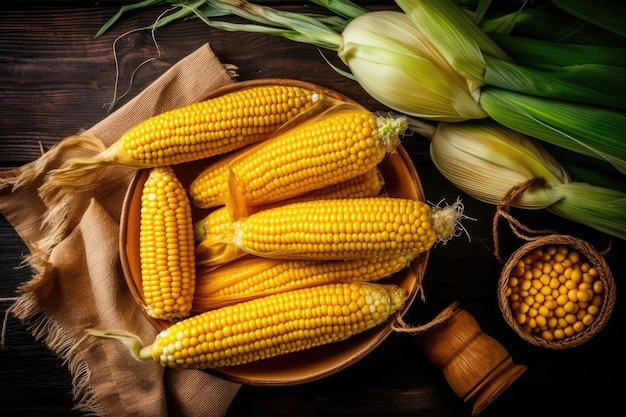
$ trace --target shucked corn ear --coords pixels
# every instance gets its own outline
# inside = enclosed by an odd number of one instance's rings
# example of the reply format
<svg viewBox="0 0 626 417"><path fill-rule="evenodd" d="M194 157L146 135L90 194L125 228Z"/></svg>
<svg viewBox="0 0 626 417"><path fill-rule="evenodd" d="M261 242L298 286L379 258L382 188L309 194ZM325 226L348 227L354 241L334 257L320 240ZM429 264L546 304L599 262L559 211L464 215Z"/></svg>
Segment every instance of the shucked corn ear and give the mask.
<svg viewBox="0 0 626 417"><path fill-rule="evenodd" d="M395 151L399 143L399 136L407 127L406 117L378 117L360 106L347 104L343 104L331 108L322 114L255 146L229 163L229 205L234 219L247 215L249 207L271 203L330 185L364 173L376 167L388 153Z"/></svg>
<svg viewBox="0 0 626 417"><path fill-rule="evenodd" d="M239 155L239 152L234 152L213 162L201 171L194 180L190 183L188 191L192 204L198 208L206 209L215 207L225 205L228 199L229 193L228 188L229 162Z"/></svg>
<svg viewBox="0 0 626 417"><path fill-rule="evenodd" d="M192 161L224 153L264 139L298 116L308 111L326 99L323 94L298 87L275 85L251 87L185 106L154 116L128 130L122 137L108 148L97 138L88 136L78 136L78 145L98 149L99 153L91 157L69 159L59 168L52 171L40 190L43 200L54 200L58 194L64 190L71 191L91 186L106 166L117 165L137 169L171 165Z"/></svg>
<svg viewBox="0 0 626 417"><path fill-rule="evenodd" d="M124 342L138 359L153 359L165 367L174 367L204 369L240 365L344 340L384 322L405 303L408 294L405 290L392 284L362 283L336 283L295 290L260 298L213 310L179 321L160 333L151 345L143 347L139 338L124 332L88 330L94 336L114 338Z"/></svg>
<svg viewBox="0 0 626 417"><path fill-rule="evenodd" d="M193 228L193 223L191 215L191 206L185 190L171 167L158 167L151 170L144 184L141 197L139 242L142 290L147 312L150 316L160 319L172 320L188 316L191 311L196 279Z"/></svg>
<svg viewBox="0 0 626 417"><path fill-rule="evenodd" d="M229 200L229 164L237 157L247 150L243 150L238 153L234 153L215 162L203 169L191 183L189 187L189 195L193 205L199 208L210 208L227 204ZM359 188L374 188L378 187L377 194L382 186L382 176L376 167L374 167L366 173L352 177L345 181L338 179L331 184L309 192L305 192L303 199L318 195L326 195L330 193L329 198L335 198L333 194L337 193L337 198L343 198L350 197L352 193L359 193ZM328 187L337 187L332 190L327 190ZM341 189L350 187L353 191Z"/></svg>
<svg viewBox="0 0 626 417"><path fill-rule="evenodd" d="M275 203L257 207L257 209L264 209L279 205L300 201L319 199L344 198L373 197L378 195L382 192L384 185L384 179L378 167L375 168L365 173L347 180L281 201ZM208 233L214 234L218 234L224 231L231 223L233 219L228 207L224 206L212 211L194 224L196 244L205 239Z"/></svg>
<svg viewBox="0 0 626 417"><path fill-rule="evenodd" d="M388 258L379 257L324 261L312 260L284 260L247 256L207 272L198 269L196 290L193 310L199 312L234 304L263 296L291 290L334 282L348 282L354 281L373 282L387 277L409 266L415 255L402 255Z"/></svg>
<svg viewBox="0 0 626 417"><path fill-rule="evenodd" d="M218 265L240 256L241 251L258 256L282 259L352 259L360 257L393 256L416 254L429 250L436 242L445 242L459 233L463 207L460 201L446 207L431 207L428 203L413 199L384 197L349 199L328 199L298 202L267 209L237 220L220 235L210 235L196 247L196 256L203 259L206 265Z"/></svg>

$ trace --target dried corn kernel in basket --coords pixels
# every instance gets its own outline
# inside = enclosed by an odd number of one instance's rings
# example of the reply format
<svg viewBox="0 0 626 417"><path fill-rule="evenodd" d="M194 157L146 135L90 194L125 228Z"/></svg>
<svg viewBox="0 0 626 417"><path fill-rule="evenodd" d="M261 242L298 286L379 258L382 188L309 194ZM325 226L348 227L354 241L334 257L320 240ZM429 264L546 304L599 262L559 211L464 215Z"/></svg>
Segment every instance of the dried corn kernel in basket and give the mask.
<svg viewBox="0 0 626 417"><path fill-rule="evenodd" d="M521 258L512 270L506 293L515 321L526 331L536 335L547 341L559 341L575 335L594 323L602 305L605 288L596 268L589 263L576 249L563 245L548 245L536 248Z"/></svg>
<svg viewBox="0 0 626 417"><path fill-rule="evenodd" d="M399 309L403 306L408 296L406 290L392 284L364 283L359 282L326 284L267 296L213 310L179 321L160 333L151 345L143 347L138 338L125 332L88 330L91 335L116 339L124 342L138 359L151 359L166 367L173 367L202 369L240 365L341 341L384 323Z"/></svg>

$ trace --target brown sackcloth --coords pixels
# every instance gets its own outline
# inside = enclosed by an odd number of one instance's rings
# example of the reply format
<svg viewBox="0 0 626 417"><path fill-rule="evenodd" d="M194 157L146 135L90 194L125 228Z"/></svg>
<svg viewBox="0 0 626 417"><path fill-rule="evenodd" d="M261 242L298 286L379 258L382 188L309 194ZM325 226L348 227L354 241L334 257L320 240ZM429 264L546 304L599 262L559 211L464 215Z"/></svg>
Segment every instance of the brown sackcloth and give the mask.
<svg viewBox="0 0 626 417"><path fill-rule="evenodd" d="M121 168L108 168L92 192L72 196L67 212L69 231L50 244L46 227L42 228L42 221L48 210L37 195L37 188L42 184L45 171L58 166L75 150L64 150L56 156L53 149L38 160L15 170L0 173L0 210L26 244L31 252L28 259L33 269L33 279L21 286L18 301L9 308L14 315L28 325L36 338L45 341L51 350L65 360L73 377L76 409L104 416L223 416L240 388L239 384L224 380L202 371L165 369L153 361L139 362L132 357L125 346L112 340L85 337L85 328L121 329L138 335L145 344L150 344L157 332L144 317L126 288L120 265L118 246L118 231L123 198L134 171ZM216 57L207 43L180 61L131 101L88 130L109 145L119 138L130 127L151 116L201 99L218 87L234 82L229 71ZM32 182L13 189L12 179L37 164L45 164L44 173Z"/></svg>

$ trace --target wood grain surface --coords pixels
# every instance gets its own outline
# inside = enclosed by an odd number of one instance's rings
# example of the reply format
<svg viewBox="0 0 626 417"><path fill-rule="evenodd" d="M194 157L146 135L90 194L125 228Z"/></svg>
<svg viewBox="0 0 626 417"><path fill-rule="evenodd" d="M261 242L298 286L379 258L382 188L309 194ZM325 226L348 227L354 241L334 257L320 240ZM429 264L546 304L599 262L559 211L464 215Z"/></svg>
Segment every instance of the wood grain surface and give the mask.
<svg viewBox="0 0 626 417"><path fill-rule="evenodd" d="M166 8L154 8L131 14L98 40L92 37L122 2L71 1L29 2L2 3L0 9L0 169L14 168L33 160L63 138L106 118L116 87L116 59L119 66L118 100L112 108L118 108L184 56L208 41L221 61L238 66L239 80L263 78L294 78L325 86L354 99L373 111L388 110L369 96L356 83L338 74L325 63L321 53L339 65L332 52L270 36L212 30L196 19L151 31L126 32L151 24ZM476 220L465 222L468 234L432 250L424 282L425 302L417 300L405 320L417 324L424 323L455 300L476 318L483 331L497 339L510 353L516 363L527 365L528 371L480 415L485 416L610 414L623 403L613 382L620 379L624 369L625 326L622 285L624 278L624 243L542 211L514 211L516 216L531 227L547 227L583 238L602 249L613 244L607 258L618 284L618 301L610 322L597 337L576 349L552 351L529 345L514 334L503 320L497 305L496 284L501 266L493 256L491 221L495 207L477 201L457 190L438 173L429 157L427 140L416 136L402 140L416 167L429 202L462 198L466 206L466 214ZM228 412L228 416L470 416L471 405L454 395L441 372L426 361L413 335L393 334L375 351L346 370L319 381L288 387L243 386ZM80 415L72 411L71 376L64 363L31 335L27 328L9 314L5 325L4 346L0 353L0 416L63 416ZM30 279L30 270L21 264L28 251L8 222L0 216L0 294L3 317L20 284ZM279 7L297 11L316 7L305 2L280 2ZM504 231L503 250L510 251L521 244ZM393 2L365 2L369 8L394 8ZM146 59L152 60L138 69L131 82L132 72Z"/></svg>

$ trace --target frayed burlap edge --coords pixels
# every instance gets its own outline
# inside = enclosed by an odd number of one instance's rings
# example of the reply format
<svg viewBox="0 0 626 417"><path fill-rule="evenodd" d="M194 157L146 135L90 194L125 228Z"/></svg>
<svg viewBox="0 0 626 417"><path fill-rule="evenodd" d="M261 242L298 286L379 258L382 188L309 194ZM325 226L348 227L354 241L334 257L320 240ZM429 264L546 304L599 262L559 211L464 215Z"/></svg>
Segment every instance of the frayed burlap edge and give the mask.
<svg viewBox="0 0 626 417"><path fill-rule="evenodd" d="M94 399L94 393L90 383L91 374L88 366L76 351L80 343L70 335L54 320L40 310L35 296L27 291L28 286L35 284L39 280L43 279L44 271L33 276L32 280L20 286L18 290L21 294L10 307L6 310L5 315L11 314L23 323L36 340L44 342L66 365L72 377L72 397L74 402L73 409L87 415L97 416L101 414L98 404ZM2 331L2 345L4 345L4 334L6 323L4 321Z"/></svg>
<svg viewBox="0 0 626 417"><path fill-rule="evenodd" d="M4 346L4 338L8 316L12 315L23 323L36 340L45 342L50 349L63 360L72 376L72 395L75 401L73 409L89 415L100 415L104 413L95 398L95 393L90 383L90 371L86 362L82 360L79 351L83 340L77 340L65 331L61 325L42 311L34 294L28 289L44 279L51 267L48 262L51 252L67 235L68 224L63 213L68 204L63 200L57 207L56 213L48 213L42 223L43 227L53 225L54 230L47 229L47 237L36 242L25 241L31 254L24 257L22 263L31 267L33 271L29 280L17 288L18 296L2 300L13 302L6 311L0 332L0 346ZM16 169L0 172L0 190L9 189L13 191L31 186L36 181L40 181L51 168L58 164L59 156L69 150L77 150L81 153L98 151L98 149L81 146L73 147L85 132L68 137L47 151L41 150L42 155L37 159ZM217 82L234 82L234 78L238 76L236 66L228 64L221 64L226 76L221 79L216 77ZM193 53L194 57L199 51L202 59L208 57L207 52L213 53L208 43ZM89 130L99 130L99 124ZM131 103L123 107L128 107Z"/></svg>

